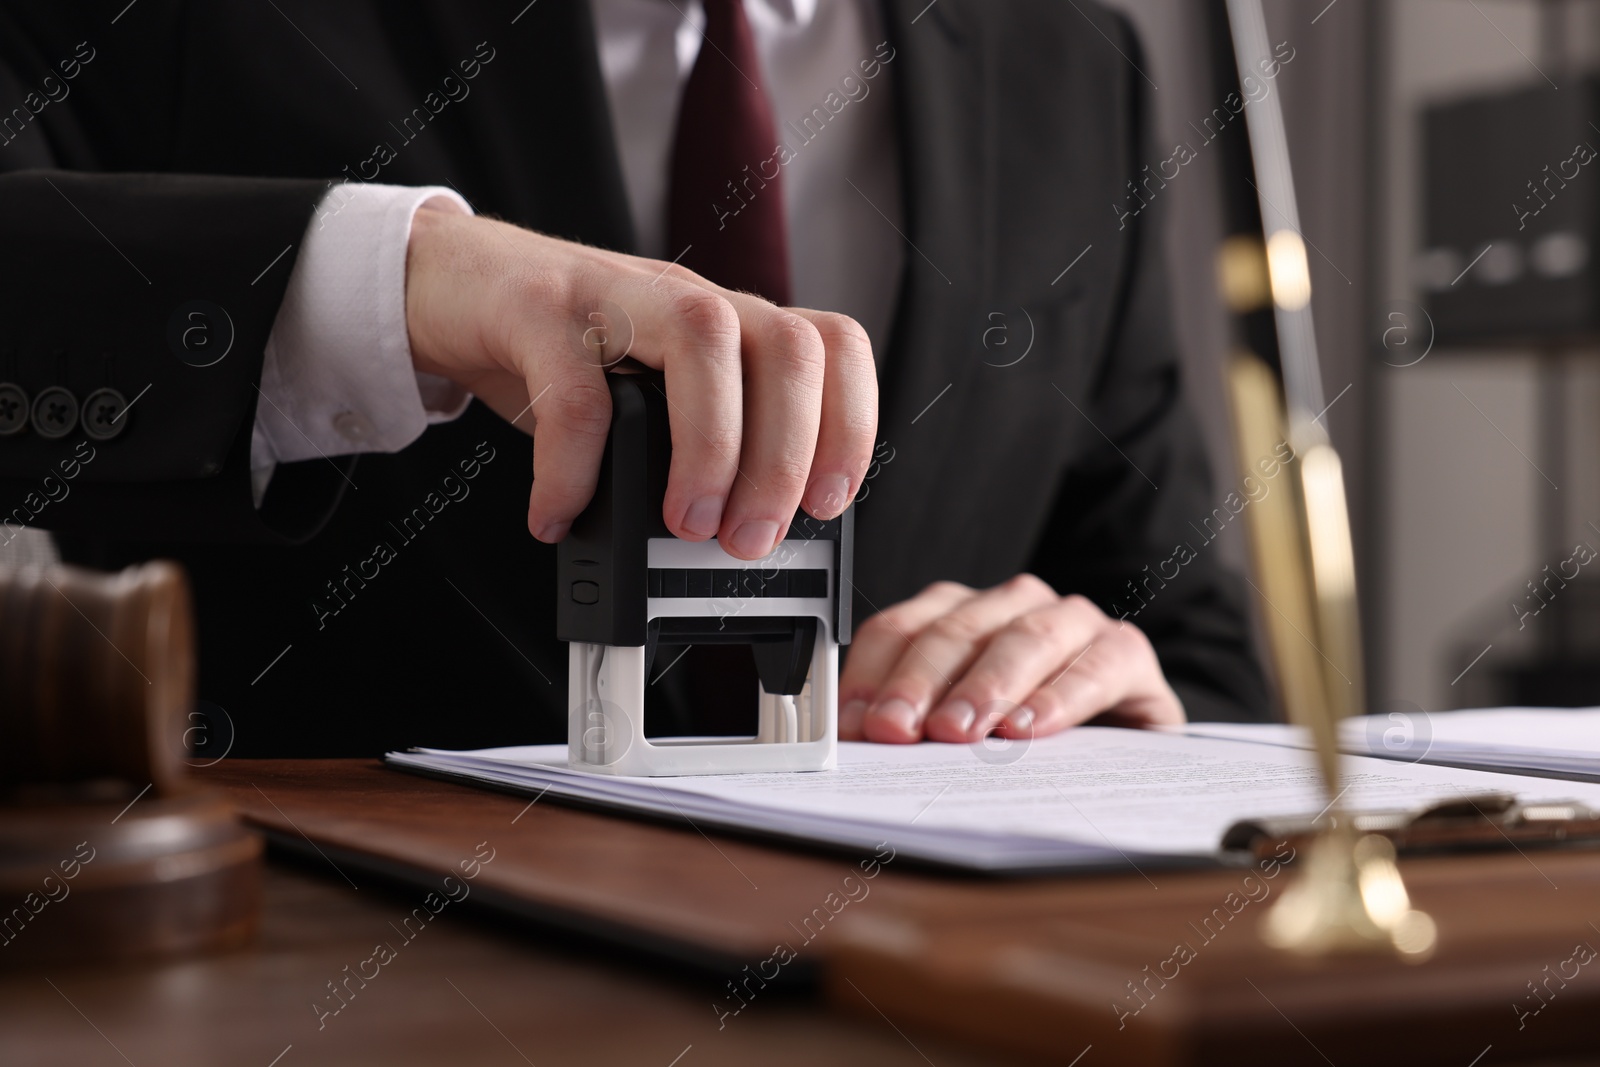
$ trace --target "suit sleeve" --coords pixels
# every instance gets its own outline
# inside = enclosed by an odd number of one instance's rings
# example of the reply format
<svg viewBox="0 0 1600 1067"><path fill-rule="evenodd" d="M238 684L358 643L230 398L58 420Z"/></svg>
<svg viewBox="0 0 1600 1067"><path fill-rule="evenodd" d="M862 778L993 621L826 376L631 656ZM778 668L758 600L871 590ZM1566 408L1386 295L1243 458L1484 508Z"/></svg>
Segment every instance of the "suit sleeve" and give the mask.
<svg viewBox="0 0 1600 1067"><path fill-rule="evenodd" d="M0 376L0 522L122 539L300 540L316 532L339 498L349 460L288 465L278 473L259 512L250 493L249 452L265 347L303 234L328 183L314 180L138 173L140 162L155 171L175 106L156 77L121 83L116 57L68 24L24 25L24 8L0 9L0 128ZM82 87L97 73L109 84L150 85L148 98L107 111L105 86L86 99ZM137 55L126 40L116 54L160 68L169 58L155 46Z"/></svg>
<svg viewBox="0 0 1600 1067"><path fill-rule="evenodd" d="M1159 229L1148 210L1128 220L1123 276L1107 348L1088 395L1074 400L1087 449L1062 479L1031 568L1062 593L1083 593L1109 614L1139 626L1152 641L1166 675L1193 721L1257 721L1269 718L1269 700L1244 609L1243 581L1219 559L1214 508L1242 527L1224 503L1229 495L1214 488L1199 430L1186 403L1172 326ZM1130 142L1118 155L1126 162L1147 155L1141 91L1136 80L1127 90L1136 120L1130 124ZM1130 29L1124 50L1137 58L1137 43Z"/></svg>

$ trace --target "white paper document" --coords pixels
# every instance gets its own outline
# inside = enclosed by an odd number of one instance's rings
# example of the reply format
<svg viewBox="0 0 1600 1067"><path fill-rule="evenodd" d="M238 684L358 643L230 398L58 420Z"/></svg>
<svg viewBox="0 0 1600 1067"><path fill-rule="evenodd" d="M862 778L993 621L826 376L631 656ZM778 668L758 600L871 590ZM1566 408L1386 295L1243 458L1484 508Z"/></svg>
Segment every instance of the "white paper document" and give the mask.
<svg viewBox="0 0 1600 1067"><path fill-rule="evenodd" d="M932 743L904 746L841 742L837 768L832 771L659 778L624 778L570 770L564 744L450 753L427 749L387 755L390 764L540 796L544 794L714 828L754 832L835 847L868 849L887 841L898 854L972 869L1014 871L1216 861L1222 834L1239 819L1319 814L1326 802L1307 753L1297 748L1168 732L1083 727L1006 749ZM1525 800L1575 800L1600 807L1600 784L1560 781L1349 756L1342 804L1351 810L1419 809L1458 796L1510 791Z"/></svg>
<svg viewBox="0 0 1600 1067"><path fill-rule="evenodd" d="M1341 725L1341 748L1349 753L1397 760L1567 778L1579 781L1600 781L1600 708L1497 708L1426 713L1417 711L1383 713L1350 719ZM1306 733L1291 726L1202 723L1183 726L1181 731L1193 735L1310 748Z"/></svg>

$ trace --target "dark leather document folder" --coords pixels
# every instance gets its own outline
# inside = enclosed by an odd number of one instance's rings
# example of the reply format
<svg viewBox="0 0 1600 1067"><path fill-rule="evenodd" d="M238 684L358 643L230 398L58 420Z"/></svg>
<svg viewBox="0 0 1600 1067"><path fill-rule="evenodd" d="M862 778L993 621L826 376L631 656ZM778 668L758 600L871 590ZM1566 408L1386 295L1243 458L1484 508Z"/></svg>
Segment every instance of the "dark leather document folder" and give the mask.
<svg viewBox="0 0 1600 1067"><path fill-rule="evenodd" d="M654 825L395 772L374 761L350 760L225 760L195 777L225 789L248 821L275 843L327 863L330 876L360 883L375 874L438 890L444 877L461 878L461 863L494 850L471 882L470 894L479 904L731 973L770 957L777 942L798 937L793 929L833 892L843 898L856 883L875 891L886 873L870 852L855 860L796 853L682 827ZM796 961L796 972L816 965L816 951ZM867 863L878 876L868 881L861 864Z"/></svg>

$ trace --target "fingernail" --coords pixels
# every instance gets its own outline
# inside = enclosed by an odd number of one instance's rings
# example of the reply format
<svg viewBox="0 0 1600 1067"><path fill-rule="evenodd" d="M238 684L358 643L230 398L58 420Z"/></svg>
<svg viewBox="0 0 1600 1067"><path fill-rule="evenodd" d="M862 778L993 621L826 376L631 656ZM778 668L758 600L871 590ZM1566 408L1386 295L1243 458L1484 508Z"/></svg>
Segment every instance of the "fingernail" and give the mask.
<svg viewBox="0 0 1600 1067"><path fill-rule="evenodd" d="M966 734L970 731L976 719L976 710L970 702L962 699L956 699L944 705L940 712L942 716L954 724L961 733Z"/></svg>
<svg viewBox="0 0 1600 1067"><path fill-rule="evenodd" d="M716 534L720 526L723 507L723 501L720 497L708 496L695 501L687 510L682 522L683 529L696 536L709 537Z"/></svg>
<svg viewBox="0 0 1600 1067"><path fill-rule="evenodd" d="M977 722L976 736L980 738L986 737L1002 725L1005 715L1001 709L1003 702L996 701L988 704Z"/></svg>
<svg viewBox="0 0 1600 1067"><path fill-rule="evenodd" d="M554 543L562 539L570 529L571 523L566 521L558 521L546 525L535 535L538 540L547 543Z"/></svg>
<svg viewBox="0 0 1600 1067"><path fill-rule="evenodd" d="M874 712L875 716L898 727L907 733L916 733L919 726L919 717L914 707L903 699L895 698L878 705Z"/></svg>
<svg viewBox="0 0 1600 1067"><path fill-rule="evenodd" d="M860 733L861 722L868 708L867 701L860 699L849 700L839 711L839 728L841 733Z"/></svg>
<svg viewBox="0 0 1600 1067"><path fill-rule="evenodd" d="M811 486L807 499L807 507L816 517L830 519L842 513L849 499L850 480L842 475L821 475Z"/></svg>
<svg viewBox="0 0 1600 1067"><path fill-rule="evenodd" d="M1011 731L1020 732L1027 732L1034 722L1035 714L1031 708L1024 706L1011 711L1005 718L1006 725Z"/></svg>
<svg viewBox="0 0 1600 1067"><path fill-rule="evenodd" d="M731 538L731 543L737 555L752 559L766 556L774 547L778 533L778 523L770 521L762 520L746 522L735 530Z"/></svg>

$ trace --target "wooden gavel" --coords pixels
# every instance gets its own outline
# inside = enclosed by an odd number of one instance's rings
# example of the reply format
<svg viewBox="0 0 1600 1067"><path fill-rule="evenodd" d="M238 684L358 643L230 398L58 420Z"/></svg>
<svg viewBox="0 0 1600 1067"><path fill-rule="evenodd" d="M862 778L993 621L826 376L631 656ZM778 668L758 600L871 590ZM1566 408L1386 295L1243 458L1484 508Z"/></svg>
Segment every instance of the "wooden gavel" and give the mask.
<svg viewBox="0 0 1600 1067"><path fill-rule="evenodd" d="M0 568L0 967L28 960L98 958L222 948L251 938L259 911L261 842L242 827L220 795L194 788L183 779L183 726L193 701L195 664L193 616L186 581L177 565L157 562L106 575L71 567Z"/></svg>
<svg viewBox="0 0 1600 1067"><path fill-rule="evenodd" d="M67 567L0 570L0 684L6 703L0 714L0 788L23 796L31 788L63 794L115 793L119 787L150 788L158 795L171 795L179 786L182 736L176 733L192 701L194 640L186 584L177 566L157 562L109 576Z"/></svg>

